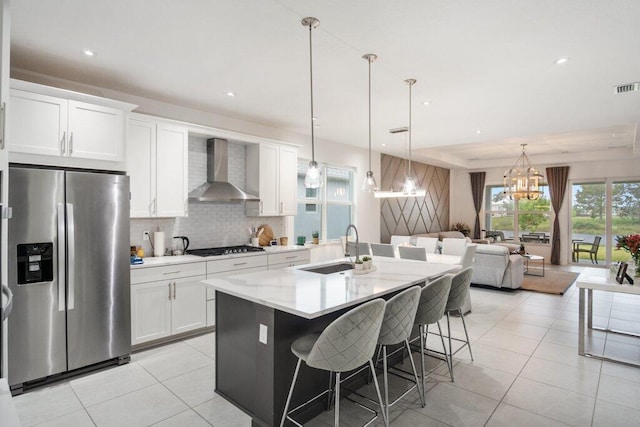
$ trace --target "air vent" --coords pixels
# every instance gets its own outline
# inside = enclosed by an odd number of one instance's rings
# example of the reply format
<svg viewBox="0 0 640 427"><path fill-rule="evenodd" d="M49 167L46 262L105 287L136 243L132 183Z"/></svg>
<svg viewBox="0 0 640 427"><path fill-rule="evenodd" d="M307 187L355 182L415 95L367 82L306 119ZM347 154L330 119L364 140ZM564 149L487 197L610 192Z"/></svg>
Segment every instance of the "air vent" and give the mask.
<svg viewBox="0 0 640 427"><path fill-rule="evenodd" d="M640 83L638 82L633 82L635 83L630 83L617 86L614 86L614 94L618 94L630 92L635 92L639 91Z"/></svg>

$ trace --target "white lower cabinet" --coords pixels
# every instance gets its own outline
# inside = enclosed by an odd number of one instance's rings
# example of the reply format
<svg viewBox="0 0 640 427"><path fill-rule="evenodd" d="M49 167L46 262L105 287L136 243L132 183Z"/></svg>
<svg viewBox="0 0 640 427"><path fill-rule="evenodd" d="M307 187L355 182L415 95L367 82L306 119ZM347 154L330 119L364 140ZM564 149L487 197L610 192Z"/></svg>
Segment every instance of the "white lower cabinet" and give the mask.
<svg viewBox="0 0 640 427"><path fill-rule="evenodd" d="M205 262L177 265L143 268L132 270L131 275L131 311L132 345L138 344L205 327L207 310L206 299L206 288L202 282L206 277L205 273L206 269Z"/></svg>
<svg viewBox="0 0 640 427"><path fill-rule="evenodd" d="M208 261L207 264L207 279L229 275L250 273L263 271L267 270L267 255L261 254L256 256L236 257L232 258ZM207 326L215 326L215 291L212 287L208 287L206 291L206 319Z"/></svg>

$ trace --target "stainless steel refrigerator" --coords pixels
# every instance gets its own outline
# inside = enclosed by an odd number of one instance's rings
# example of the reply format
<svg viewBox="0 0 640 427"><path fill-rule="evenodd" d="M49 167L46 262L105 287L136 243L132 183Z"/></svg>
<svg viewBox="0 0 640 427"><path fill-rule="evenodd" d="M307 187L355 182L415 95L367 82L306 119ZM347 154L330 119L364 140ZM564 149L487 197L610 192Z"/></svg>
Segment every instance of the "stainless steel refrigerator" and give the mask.
<svg viewBox="0 0 640 427"><path fill-rule="evenodd" d="M126 175L70 170L60 170L12 165L9 170L9 204L13 212L8 224L8 282L13 294L13 309L8 328L8 379L14 393L20 393L31 382L106 361L122 363L128 361L131 347L130 312L129 209L129 179Z"/></svg>

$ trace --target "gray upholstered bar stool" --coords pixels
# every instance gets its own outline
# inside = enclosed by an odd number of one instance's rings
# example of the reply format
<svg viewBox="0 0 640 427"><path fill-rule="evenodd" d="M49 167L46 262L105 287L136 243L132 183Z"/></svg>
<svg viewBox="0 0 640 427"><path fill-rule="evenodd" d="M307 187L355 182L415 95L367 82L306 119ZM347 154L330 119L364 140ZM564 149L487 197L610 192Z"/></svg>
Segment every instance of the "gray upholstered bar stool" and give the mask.
<svg viewBox="0 0 640 427"><path fill-rule="evenodd" d="M327 371L331 374L335 373L335 415L334 422L335 426L339 426L340 373L353 370L367 363L374 372L373 358L385 311L385 300L379 298L363 304L342 315L329 324L321 334L308 334L296 340L291 346L291 350L298 358L280 425L282 427L287 419L299 426L301 425L288 415L299 409L308 403L327 393L331 393L331 389L325 391L308 401L290 411L288 410L302 360L310 367ZM387 421L377 380L374 375L374 381L380 405L386 425Z"/></svg>
<svg viewBox="0 0 640 427"><path fill-rule="evenodd" d="M410 356L411 354L408 340L413 327L416 313L420 300L421 286L414 286L399 293L387 301L384 317L378 341L382 351L384 391L384 409L386 413L386 419L389 420L389 407L396 403L408 393L416 387L421 399L422 405L424 407L423 395L420 391L419 382L415 365L412 357L409 357L415 381L415 385L411 387L403 393L391 403L389 401L389 392L387 354L387 347L391 345L403 344L406 348Z"/></svg>
<svg viewBox="0 0 640 427"><path fill-rule="evenodd" d="M370 243L371 251L372 256L378 256L389 257L396 258L395 250L395 246L390 244L376 243Z"/></svg>
<svg viewBox="0 0 640 427"><path fill-rule="evenodd" d="M403 259L409 259L423 261L427 261L427 253L426 248L422 247L404 246L398 246L399 256Z"/></svg>
<svg viewBox="0 0 640 427"><path fill-rule="evenodd" d="M418 307L415 318L414 324L419 326L420 349L421 359L422 401L425 402L425 367L424 356L427 349L427 344L428 326L431 324L437 324L443 348L446 353L446 348L442 332L439 321L443 317L451 288L452 280L452 275L446 274L432 281L422 288ZM444 357L447 364L450 370L448 359L445 352Z"/></svg>
<svg viewBox="0 0 640 427"><path fill-rule="evenodd" d="M466 323L464 319L463 309L462 309L470 289L471 279L473 272L473 267L467 267L456 274L452 276L451 288L445 310L447 318L447 324L449 348L448 349L449 364L451 380L454 381L453 368L453 356L466 346L470 352L471 361L473 358ZM459 315L463 325L465 336L465 340L451 337L450 316L451 312ZM452 348L452 340L465 343L454 352Z"/></svg>

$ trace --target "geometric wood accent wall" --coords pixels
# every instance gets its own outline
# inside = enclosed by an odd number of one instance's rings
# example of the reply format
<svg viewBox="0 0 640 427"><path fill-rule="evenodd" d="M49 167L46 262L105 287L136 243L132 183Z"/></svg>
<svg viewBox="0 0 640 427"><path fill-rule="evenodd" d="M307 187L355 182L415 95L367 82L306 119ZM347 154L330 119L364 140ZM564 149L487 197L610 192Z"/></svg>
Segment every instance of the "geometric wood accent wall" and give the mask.
<svg viewBox="0 0 640 427"><path fill-rule="evenodd" d="M426 197L390 198L381 198L381 229L380 238L382 243L389 243L391 235L408 235L449 230L449 189L450 173L448 169L411 161L412 172L418 186L426 190ZM406 175L407 160L382 153L381 162L381 180L380 191L401 191L404 179Z"/></svg>

